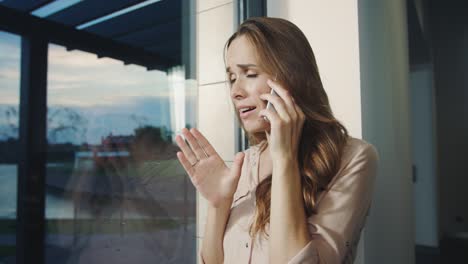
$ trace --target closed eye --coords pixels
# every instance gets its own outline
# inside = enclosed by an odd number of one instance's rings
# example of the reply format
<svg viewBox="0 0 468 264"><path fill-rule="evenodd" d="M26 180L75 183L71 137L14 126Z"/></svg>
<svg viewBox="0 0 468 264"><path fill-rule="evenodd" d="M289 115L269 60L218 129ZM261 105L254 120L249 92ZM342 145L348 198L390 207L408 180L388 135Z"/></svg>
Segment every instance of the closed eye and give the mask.
<svg viewBox="0 0 468 264"><path fill-rule="evenodd" d="M245 76L248 78L255 78L259 75L257 74L249 74ZM235 79L231 79L229 80L230 84L232 84L237 80Z"/></svg>

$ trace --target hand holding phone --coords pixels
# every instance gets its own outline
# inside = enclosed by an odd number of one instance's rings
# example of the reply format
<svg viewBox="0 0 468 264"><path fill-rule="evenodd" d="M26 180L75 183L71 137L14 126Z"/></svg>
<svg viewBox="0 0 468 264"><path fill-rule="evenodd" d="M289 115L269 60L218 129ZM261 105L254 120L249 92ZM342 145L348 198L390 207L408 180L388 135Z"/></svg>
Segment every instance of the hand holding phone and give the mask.
<svg viewBox="0 0 468 264"><path fill-rule="evenodd" d="M271 110L276 111L274 107L269 100L266 107L266 109L273 109ZM274 95L278 96L278 95L272 87L270 94L273 95ZM266 116L262 117L266 120L265 121L269 122L268 118Z"/></svg>

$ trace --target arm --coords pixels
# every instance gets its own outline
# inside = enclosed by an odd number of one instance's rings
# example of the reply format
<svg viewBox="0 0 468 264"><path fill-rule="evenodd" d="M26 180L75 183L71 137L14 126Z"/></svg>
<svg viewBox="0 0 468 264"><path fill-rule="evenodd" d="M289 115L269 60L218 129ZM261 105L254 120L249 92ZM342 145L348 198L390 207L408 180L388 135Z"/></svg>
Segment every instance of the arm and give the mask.
<svg viewBox="0 0 468 264"><path fill-rule="evenodd" d="M352 261L355 256L355 251L371 202L373 186L377 172L378 155L374 147L366 143L363 145L351 147L343 160L343 166L335 177L328 191L320 195L317 213L307 219L308 227L311 239L307 245L302 248L299 252L285 263L291 264L310 263L347 263Z"/></svg>
<svg viewBox="0 0 468 264"><path fill-rule="evenodd" d="M307 226L307 224L302 196L301 180L299 176L299 170L296 162L288 160L284 160L278 162L273 171L272 183L271 200L270 229L270 239L269 250L271 263L286 263L291 259L303 248L308 244L311 238Z"/></svg>
<svg viewBox="0 0 468 264"><path fill-rule="evenodd" d="M224 258L223 247L223 241L224 233L227 221L229 217L231 204L232 204L232 199L224 203L217 208L209 205L207 214L207 218L205 226L205 230L202 245L201 254L202 262L207 264L216 263L223 263Z"/></svg>
<svg viewBox="0 0 468 264"><path fill-rule="evenodd" d="M270 213L270 237L269 248L270 260L274 263L287 263L291 264L308 263L341 263L344 258L353 257L353 249L358 240L370 202L373 181L376 175L377 159L376 151L371 145L354 140L350 141L352 145L346 155L352 159L348 159L335 177L336 181L332 183L329 191L322 193L323 199L319 201L317 213L306 220L303 204L301 186L297 162L298 146L305 120L305 114L295 102L287 90L278 83L268 80L268 85L277 92L278 96L267 94L260 95L261 99L270 101L276 110L266 109L260 110L259 115L268 117L271 129L266 134L273 163L273 168Z"/></svg>
<svg viewBox="0 0 468 264"><path fill-rule="evenodd" d="M202 245L200 252L201 263L209 264L214 263L224 263L224 252L223 245L225 229L230 215L231 209L235 194L233 194L224 199L218 204L214 205L208 202L208 208L204 234ZM242 174L242 169L247 167L242 167L243 163L243 155L235 157L232 169L233 174L238 175Z"/></svg>
<svg viewBox="0 0 468 264"><path fill-rule="evenodd" d="M196 129L189 130L184 128L182 132L188 143L185 142L181 136L176 135L176 142L183 152L178 152L177 156L198 192L206 199L209 207L208 212L204 239L200 256L202 262L213 263L222 263L224 258L223 249L223 240L225 228L230 213L230 209L240 176L244 158L244 152L236 154L231 168L228 168L223 160L204 136Z"/></svg>
<svg viewBox="0 0 468 264"><path fill-rule="evenodd" d="M305 115L298 105L296 105L289 92L277 82L268 80L268 84L275 91L278 96L271 94L264 94L260 95L261 99L266 100L273 104L275 111L267 108L260 111L259 115L266 116L270 124L270 131L265 131L269 146L269 150L273 163L270 211L270 226L269 251L271 263L285 263L299 252L311 240L307 225L302 194L301 180L297 160L297 158L302 130L305 120ZM311 263L309 259L307 263Z"/></svg>

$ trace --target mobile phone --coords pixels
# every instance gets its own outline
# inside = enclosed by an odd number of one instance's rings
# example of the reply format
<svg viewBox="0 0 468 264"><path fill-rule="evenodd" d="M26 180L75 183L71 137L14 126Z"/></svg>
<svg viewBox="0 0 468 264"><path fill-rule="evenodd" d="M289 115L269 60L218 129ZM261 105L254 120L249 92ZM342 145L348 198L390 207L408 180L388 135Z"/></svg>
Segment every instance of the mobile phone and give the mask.
<svg viewBox="0 0 468 264"><path fill-rule="evenodd" d="M273 105L269 100L266 107L266 109L273 109L271 110L276 111ZM273 95L279 96L278 95L275 91L276 90L272 89L271 90L270 94ZM265 121L269 122L268 118L265 115L264 117Z"/></svg>

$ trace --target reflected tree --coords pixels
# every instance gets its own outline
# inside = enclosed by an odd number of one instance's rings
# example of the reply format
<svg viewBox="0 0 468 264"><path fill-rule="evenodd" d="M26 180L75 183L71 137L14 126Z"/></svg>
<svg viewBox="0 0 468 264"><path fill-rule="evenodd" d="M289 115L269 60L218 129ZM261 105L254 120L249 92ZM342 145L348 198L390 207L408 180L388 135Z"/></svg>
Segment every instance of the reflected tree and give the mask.
<svg viewBox="0 0 468 264"><path fill-rule="evenodd" d="M131 114L129 118L130 118L130 120L136 123L137 127L144 127L148 122L148 118L144 116L133 114Z"/></svg>
<svg viewBox="0 0 468 264"><path fill-rule="evenodd" d="M48 137L49 143L58 143L61 136L68 139L72 138L77 139L82 142L84 141L87 131L88 120L76 110L66 107L61 107L52 109L49 107L47 120L48 124Z"/></svg>
<svg viewBox="0 0 468 264"><path fill-rule="evenodd" d="M76 110L68 107L59 107L55 108L48 108L47 124L48 130L48 139L49 143L59 143L61 136L65 138L65 141L73 143L69 141L78 142L83 142L87 131L88 120ZM8 140L9 139L18 139L19 135L19 112L18 107L12 106L6 106L0 113L0 139Z"/></svg>
<svg viewBox="0 0 468 264"><path fill-rule="evenodd" d="M12 106L8 106L2 111L2 115L0 118L0 124L4 123L3 127L0 128L0 138L3 138L7 140L10 139L17 139L19 135L19 111L18 113L17 107Z"/></svg>

